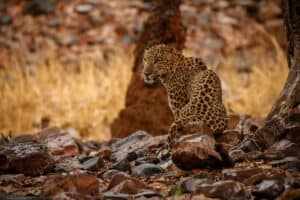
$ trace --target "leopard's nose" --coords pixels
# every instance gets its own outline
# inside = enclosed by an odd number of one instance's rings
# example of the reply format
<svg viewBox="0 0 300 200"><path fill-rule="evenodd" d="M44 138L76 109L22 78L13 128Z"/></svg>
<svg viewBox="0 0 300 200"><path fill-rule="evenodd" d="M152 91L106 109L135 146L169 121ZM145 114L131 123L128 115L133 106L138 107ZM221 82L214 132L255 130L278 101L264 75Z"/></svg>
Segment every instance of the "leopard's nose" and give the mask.
<svg viewBox="0 0 300 200"><path fill-rule="evenodd" d="M144 76L148 77L149 76L152 74L149 72L144 72Z"/></svg>

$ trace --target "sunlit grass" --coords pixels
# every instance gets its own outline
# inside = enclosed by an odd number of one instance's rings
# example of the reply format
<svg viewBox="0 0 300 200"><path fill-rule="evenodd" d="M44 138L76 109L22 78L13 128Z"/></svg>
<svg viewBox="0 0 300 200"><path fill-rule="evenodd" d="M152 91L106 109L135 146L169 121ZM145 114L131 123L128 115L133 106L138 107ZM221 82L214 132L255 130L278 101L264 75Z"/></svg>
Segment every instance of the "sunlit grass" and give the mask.
<svg viewBox="0 0 300 200"><path fill-rule="evenodd" d="M275 55L273 58L269 52L257 50L255 58L256 61L254 65L250 67L251 71L250 73L239 73L236 69L232 67L236 58L233 57L226 60L226 62L222 64L219 74L224 82L225 87L225 102L227 109L235 113L244 114L248 114L254 117L263 118L268 114L279 95L287 78L288 72L287 62L286 57L283 51L273 39L275 50Z"/></svg>
<svg viewBox="0 0 300 200"><path fill-rule="evenodd" d="M99 64L96 64L88 59L83 59L77 67L66 67L60 63L56 62L54 58L47 63L38 66L33 70L23 70L27 67L18 66L16 67L8 66L0 70L0 132L8 133L9 132L18 133L31 132L39 128L42 119L50 119L50 126L56 126L65 128L72 127L79 131L80 135L86 138L101 139L106 139L110 136L109 127L110 124L124 106L125 96L131 73L131 60L130 56L119 51L119 52L108 61L104 61Z"/></svg>

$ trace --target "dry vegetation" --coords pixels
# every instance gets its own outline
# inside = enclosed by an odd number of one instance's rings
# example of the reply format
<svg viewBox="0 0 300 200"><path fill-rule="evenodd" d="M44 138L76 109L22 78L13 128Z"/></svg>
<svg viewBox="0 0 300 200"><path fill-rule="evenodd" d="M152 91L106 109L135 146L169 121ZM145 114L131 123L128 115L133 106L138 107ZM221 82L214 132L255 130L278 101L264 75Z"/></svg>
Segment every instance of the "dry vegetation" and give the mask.
<svg viewBox="0 0 300 200"><path fill-rule="evenodd" d="M225 63L221 64L220 69L220 76L221 76L225 86L225 103L228 110L241 114L248 114L254 117L259 117L257 118L265 117L271 109L285 83L288 73L288 69L286 56L283 50L279 45L275 38L263 31L264 38L269 41L271 47L268 49L260 47L251 50L252 58L251 58L255 63L249 67L252 73L239 73L236 68L232 67L236 61L236 57L228 58Z"/></svg>
<svg viewBox="0 0 300 200"><path fill-rule="evenodd" d="M124 105L126 91L131 75L131 57L119 51L108 61L104 61L99 64L95 64L88 59L83 59L76 70L71 70L56 62L54 58L47 63L39 66L34 70L30 70L24 71L24 67L16 66L7 66L0 70L0 96L1 100L0 109L0 132L6 133L10 132L17 133L31 132L40 127L42 119L50 119L50 125L62 127L66 128L73 127L79 131L80 135L88 139L107 139L109 136L109 125L118 114ZM250 67L253 73L239 73L233 66L236 61L235 57L226 59L224 63L220 64L219 72L224 83L226 107L230 110L238 113L249 114L255 117L263 117L270 110L284 83L288 71L284 54L275 42L275 58L266 59L266 52L257 51L256 65Z"/></svg>
<svg viewBox="0 0 300 200"><path fill-rule="evenodd" d="M42 119L50 119L50 126L69 127L73 127L77 129L81 136L88 136L85 138L102 139L107 139L109 136L109 125L123 106L127 87L131 75L130 71L131 61L130 56L124 54L120 52L112 57L108 63L104 61L100 64L96 64L84 58L76 70L64 67L62 64L55 62L55 59L50 59L49 63L38 66L35 70L30 70L24 71L24 67L16 66L8 66L0 71L0 96L1 100L0 109L0 132L8 133L10 131L14 133L33 131L34 128L38 128Z"/></svg>

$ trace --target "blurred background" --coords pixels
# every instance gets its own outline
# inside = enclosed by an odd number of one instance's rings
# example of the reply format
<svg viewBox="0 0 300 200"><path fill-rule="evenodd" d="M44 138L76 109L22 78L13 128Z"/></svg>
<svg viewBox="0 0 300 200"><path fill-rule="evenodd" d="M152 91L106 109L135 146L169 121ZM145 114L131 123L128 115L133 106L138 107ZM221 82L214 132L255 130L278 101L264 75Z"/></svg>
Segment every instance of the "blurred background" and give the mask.
<svg viewBox="0 0 300 200"><path fill-rule="evenodd" d="M74 134L85 139L95 139L106 140L111 137L110 126L124 107L127 89L132 73L133 57L132 53L144 23L152 9L152 4L149 0L0 0L0 133L17 135L24 133L31 133L44 127L55 126L72 130ZM222 80L225 104L230 114L249 115L258 120L262 119L268 112L279 94L287 76L288 71L285 54L286 45L280 0L184 0L181 6L182 20L187 29L187 34L184 55L202 57L206 64L218 73Z"/></svg>

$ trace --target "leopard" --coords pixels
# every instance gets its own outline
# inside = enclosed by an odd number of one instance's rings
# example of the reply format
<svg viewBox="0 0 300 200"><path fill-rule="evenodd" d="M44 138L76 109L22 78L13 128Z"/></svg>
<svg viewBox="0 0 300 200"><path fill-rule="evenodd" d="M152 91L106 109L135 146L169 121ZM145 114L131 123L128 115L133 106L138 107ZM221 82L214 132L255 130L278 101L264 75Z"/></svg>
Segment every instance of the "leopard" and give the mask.
<svg viewBox="0 0 300 200"><path fill-rule="evenodd" d="M169 142L172 143L177 138L188 131L193 132L206 132L211 135L222 134L227 127L228 120L226 110L222 98L222 92L221 81L218 75L212 70L208 68L201 58L195 57L187 57L183 55L182 51L177 49L172 46L164 44L158 44L146 49L143 56L143 67L142 76L146 85L154 85L159 84L166 88L169 106L174 116L174 120L169 129Z"/></svg>

